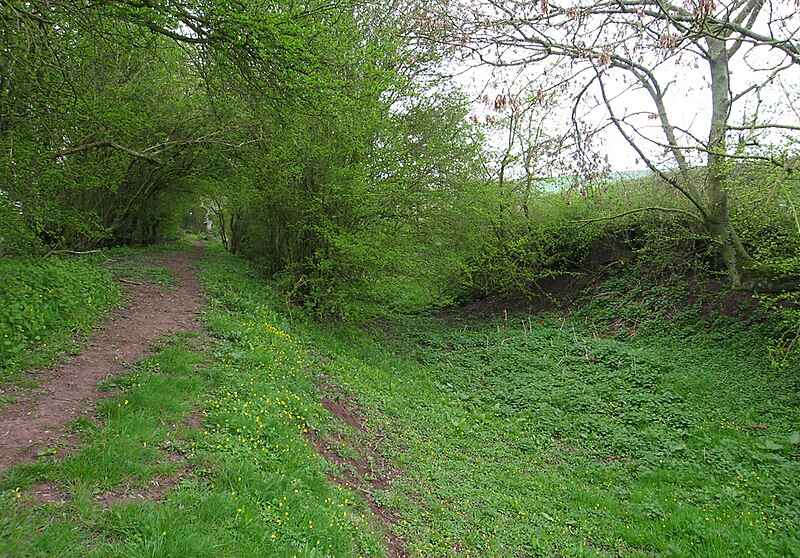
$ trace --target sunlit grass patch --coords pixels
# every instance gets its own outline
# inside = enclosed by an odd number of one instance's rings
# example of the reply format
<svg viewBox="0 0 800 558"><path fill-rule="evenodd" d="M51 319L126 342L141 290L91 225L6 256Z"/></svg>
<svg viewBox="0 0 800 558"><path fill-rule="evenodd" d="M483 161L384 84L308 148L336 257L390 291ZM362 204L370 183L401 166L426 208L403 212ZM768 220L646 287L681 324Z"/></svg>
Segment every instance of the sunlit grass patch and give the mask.
<svg viewBox="0 0 800 558"><path fill-rule="evenodd" d="M205 450L238 465L222 468L213 482L227 487L241 525L264 530L260 538L266 553L277 556L380 556L383 552L376 524L371 515L352 493L330 483L324 473L325 465L306 438L309 429L323 421L316 391L307 373L309 359L304 345L288 331L286 319L274 310L275 294L266 286L242 274L231 273L230 267L216 268L211 265L206 275L212 297L212 310L206 315L211 332L225 340L215 353L217 365L224 368L226 380L207 402ZM228 257L210 261L217 265L242 265Z"/></svg>
<svg viewBox="0 0 800 558"><path fill-rule="evenodd" d="M70 427L84 439L86 445L63 459L52 458L11 471L2 480L3 497L11 501L13 512L3 520L10 536L0 539L0 555L25 553L28 549L46 549L67 556L299 556L382 556L383 550L368 511L356 504L354 495L328 482L322 462L305 440L306 417L316 412L314 391L301 372L306 358L300 345L287 333L268 322L263 314L255 325L248 314L239 318L253 331L238 341L252 347L248 352L238 343L221 342L213 350L215 362L207 362L212 355L188 350L186 338L162 341L153 355L141 360L130 373L108 380L104 387L116 395L98 407L98 420L78 419ZM36 487L44 482L54 484L66 496L63 502L36 503ZM181 426L189 414L203 411L200 427ZM154 489L159 483L168 483L166 490Z"/></svg>

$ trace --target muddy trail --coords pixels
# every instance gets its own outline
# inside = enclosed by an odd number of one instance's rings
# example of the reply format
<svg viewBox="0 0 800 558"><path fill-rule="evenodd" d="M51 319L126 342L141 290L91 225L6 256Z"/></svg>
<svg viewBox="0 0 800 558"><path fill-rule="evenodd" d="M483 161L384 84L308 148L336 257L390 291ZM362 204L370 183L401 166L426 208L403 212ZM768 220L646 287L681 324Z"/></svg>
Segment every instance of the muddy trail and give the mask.
<svg viewBox="0 0 800 558"><path fill-rule="evenodd" d="M169 269L176 281L173 287L164 287L156 284L125 281L126 291L122 307L112 313L92 336L79 355L71 357L62 365L30 374L39 386L33 389L16 387L9 394L17 401L0 411L0 476L16 465L55 453L61 457L80 446L80 440L70 432L69 423L76 418L94 415L97 401L114 393L100 392L97 385L105 379L124 373L139 359L149 354L154 344L166 335L194 331L199 337L203 328L197 319L204 299L193 263L202 255L203 245L198 243L191 252L165 254L163 260L149 263ZM407 558L407 540L393 532L399 517L385 508L374 496L404 473L392 467L379 449L382 433L368 431L356 401L333 383L319 384L320 402L331 414L334 420L350 427L356 435L339 435L333 430L325 437L309 429L308 440L333 467L326 474L332 483L360 494L373 514L376 523L383 526L387 558ZM95 500L111 502L126 498L159 500L178 479L180 475L173 479L160 479L147 490L138 489L131 494L101 493L95 496ZM32 489L32 498L35 503L53 502L62 503L69 499L55 483L42 483Z"/></svg>
<svg viewBox="0 0 800 558"><path fill-rule="evenodd" d="M17 401L0 412L0 474L19 463L33 461L39 456L57 451L61 454L68 452L75 442L65 427L71 420L93 410L96 401L105 395L97 390L97 384L105 378L124 372L130 364L148 353L152 344L167 334L200 330L197 319L202 301L201 289L195 271L191 265L202 253L203 247L199 242L191 252L169 254L159 264L172 272L176 280L176 286L168 288L153 284L136 284L128 283L123 306L111 314L104 327L93 335L82 352L58 367L37 373L35 380L40 387L9 393Z"/></svg>

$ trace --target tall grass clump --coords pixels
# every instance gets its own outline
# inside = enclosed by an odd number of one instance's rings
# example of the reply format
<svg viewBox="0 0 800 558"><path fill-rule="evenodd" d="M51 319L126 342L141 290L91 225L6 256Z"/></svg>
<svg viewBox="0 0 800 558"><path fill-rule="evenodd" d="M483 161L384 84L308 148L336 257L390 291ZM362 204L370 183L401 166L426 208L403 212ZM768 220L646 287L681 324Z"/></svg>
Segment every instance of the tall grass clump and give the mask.
<svg viewBox="0 0 800 558"><path fill-rule="evenodd" d="M38 349L47 350L73 334L87 331L102 313L120 300L121 289L109 272L89 259L67 259L1 258L0 263L0 366L1 371L26 363L26 356Z"/></svg>

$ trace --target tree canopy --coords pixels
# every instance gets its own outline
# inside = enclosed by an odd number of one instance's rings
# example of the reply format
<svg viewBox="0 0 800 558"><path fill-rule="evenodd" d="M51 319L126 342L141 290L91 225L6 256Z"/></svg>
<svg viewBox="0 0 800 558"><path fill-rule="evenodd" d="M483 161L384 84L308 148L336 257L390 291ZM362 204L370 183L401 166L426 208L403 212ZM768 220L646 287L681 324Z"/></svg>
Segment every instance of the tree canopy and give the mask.
<svg viewBox="0 0 800 558"><path fill-rule="evenodd" d="M406 309L446 304L467 292L524 287L540 277L576 271L601 239L621 232L612 226L586 226L615 216L587 198L575 204L570 192L548 197L543 180L557 181L556 160L575 173L599 178L608 166L583 148L611 127L629 144L657 180L681 195L683 202L656 203L653 197L633 209L613 205L620 217L653 209L672 215L710 243L737 289L784 290L798 287L796 227L798 113L796 108L799 17L783 3L758 0L672 4L647 0L561 3L545 1L419 3L407 0L386 3L336 2L173 2L142 0L85 3L11 0L0 11L0 252L10 254L125 243L146 244L164 239L191 215L201 215L230 249L261 263L294 297L342 314L353 299L390 301ZM470 63L517 70L525 87L484 98L489 124L479 124L472 101L448 78L447 70L465 70ZM770 218L750 228L744 206L763 201ZM787 242L761 240L767 223L789 234ZM548 133L546 121L562 119L561 133ZM499 128L505 143L495 150ZM682 95L699 108L689 111Z"/></svg>
<svg viewBox="0 0 800 558"><path fill-rule="evenodd" d="M729 185L741 164L761 161L787 175L795 172L798 162L795 138L800 127L799 113L787 114L782 108L793 105L797 92L792 85L800 73L800 20L793 7L777 1L739 0L717 3L707 0L679 4L648 0L593 2L483 1L430 6L442 24L427 34L431 40L452 41L465 55L495 67L530 67L539 72L527 95L541 99L551 92L569 88L576 133L581 134L581 107L601 105L610 123L653 173L673 187L691 203L690 215L699 220L715 244L736 288L781 289L798 285L798 277L758 265L742 243L730 219L728 204ZM745 77L736 79L734 68Z"/></svg>

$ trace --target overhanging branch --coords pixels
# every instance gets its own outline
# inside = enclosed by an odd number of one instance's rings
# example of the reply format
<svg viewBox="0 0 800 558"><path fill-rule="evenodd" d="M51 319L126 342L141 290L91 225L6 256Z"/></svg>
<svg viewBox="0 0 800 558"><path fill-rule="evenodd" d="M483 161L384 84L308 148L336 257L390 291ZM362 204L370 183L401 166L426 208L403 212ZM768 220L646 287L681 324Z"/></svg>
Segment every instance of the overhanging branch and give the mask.
<svg viewBox="0 0 800 558"><path fill-rule="evenodd" d="M685 210L674 208L668 208L657 206L647 207L639 208L627 211L614 215L583 220L574 220L573 222L581 225L582 226L595 222L614 220L619 219L632 214L655 211L681 214L689 217L697 221L702 224L703 222L701 218L690 212Z"/></svg>
<svg viewBox="0 0 800 558"><path fill-rule="evenodd" d="M112 148L123 152L135 158L141 159L156 164L161 164L160 160L152 156L145 153L139 152L121 145L116 142L108 140L103 140L75 146L50 154L50 158L58 159L89 150L101 148Z"/></svg>

